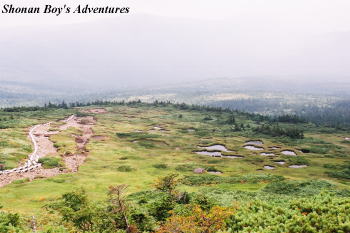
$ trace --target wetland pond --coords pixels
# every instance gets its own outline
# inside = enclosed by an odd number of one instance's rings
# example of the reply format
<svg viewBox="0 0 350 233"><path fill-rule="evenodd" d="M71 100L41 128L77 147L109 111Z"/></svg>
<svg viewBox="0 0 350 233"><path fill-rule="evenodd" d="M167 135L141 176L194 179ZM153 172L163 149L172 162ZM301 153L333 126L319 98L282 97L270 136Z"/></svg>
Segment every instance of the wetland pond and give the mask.
<svg viewBox="0 0 350 233"><path fill-rule="evenodd" d="M243 147L246 149L255 151L264 150L264 148L255 146L253 145L247 145Z"/></svg>
<svg viewBox="0 0 350 233"><path fill-rule="evenodd" d="M273 162L281 165L285 165L283 164L287 163L283 160L276 160Z"/></svg>
<svg viewBox="0 0 350 233"><path fill-rule="evenodd" d="M217 152L213 151L214 152L206 151L198 151L194 153L201 155L205 155L213 157L222 157L222 156L221 152Z"/></svg>
<svg viewBox="0 0 350 233"><path fill-rule="evenodd" d="M218 144L214 144L216 145L206 146L199 146L200 148L205 149L208 151L218 151L227 152L231 152L231 151L227 149L224 145Z"/></svg>
<svg viewBox="0 0 350 233"><path fill-rule="evenodd" d="M226 158L244 158L244 156L240 155L224 155L221 157Z"/></svg>
<svg viewBox="0 0 350 233"><path fill-rule="evenodd" d="M261 153L260 154L260 155L265 156L277 156L273 153L269 153L263 152Z"/></svg>
<svg viewBox="0 0 350 233"><path fill-rule="evenodd" d="M305 168L309 166L306 165L291 165L287 167L291 168Z"/></svg>
<svg viewBox="0 0 350 233"><path fill-rule="evenodd" d="M195 152L196 154L209 156L214 157L231 158L233 159L238 158L244 158L244 156L238 155L224 155L220 152L216 151L199 151Z"/></svg>
<svg viewBox="0 0 350 233"><path fill-rule="evenodd" d="M295 152L291 150L284 150L280 152L284 155L293 156L297 156L296 152Z"/></svg>
<svg viewBox="0 0 350 233"><path fill-rule="evenodd" d="M248 144L251 145L256 145L260 146L264 144L261 140L253 140L249 141L246 141L245 144L248 145Z"/></svg>

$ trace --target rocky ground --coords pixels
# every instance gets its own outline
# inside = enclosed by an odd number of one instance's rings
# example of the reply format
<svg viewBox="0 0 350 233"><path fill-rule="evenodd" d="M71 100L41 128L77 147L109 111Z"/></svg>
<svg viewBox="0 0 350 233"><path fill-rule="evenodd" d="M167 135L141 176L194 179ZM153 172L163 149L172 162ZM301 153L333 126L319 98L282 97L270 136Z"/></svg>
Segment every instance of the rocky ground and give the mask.
<svg viewBox="0 0 350 233"><path fill-rule="evenodd" d="M62 173L77 172L79 167L83 164L88 154L86 149L86 145L91 137L93 136L93 132L92 127L96 122L94 118L90 116L84 117L78 117L73 115L62 121L64 124L60 126L57 131L51 131L51 122L45 124L37 125L31 128L28 135L32 141L34 148L34 152L28 156L28 160L16 168L9 170L2 171L0 174L0 187L4 186L11 183L16 180L23 179L27 179L32 180L42 178L51 177ZM54 135L66 130L71 127L73 127L81 130L82 135L78 136L74 135L77 149L77 153L61 155L65 164L65 168L60 168L44 169L38 161L41 158L51 154L56 154L57 150L54 146L53 142L50 140L50 136ZM95 112L101 113L99 109Z"/></svg>

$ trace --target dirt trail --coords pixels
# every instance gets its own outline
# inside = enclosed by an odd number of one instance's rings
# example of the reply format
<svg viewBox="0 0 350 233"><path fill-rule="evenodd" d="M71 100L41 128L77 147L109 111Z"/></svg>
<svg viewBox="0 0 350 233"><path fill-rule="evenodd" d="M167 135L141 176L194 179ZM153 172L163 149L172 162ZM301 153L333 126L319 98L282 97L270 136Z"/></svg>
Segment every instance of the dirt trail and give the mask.
<svg viewBox="0 0 350 233"><path fill-rule="evenodd" d="M29 155L27 161L16 168L10 170L0 171L0 187L4 186L11 183L16 180L28 178L30 180L41 178L51 177L62 173L77 172L79 167L85 160L87 155L87 151L85 147L89 140L93 135L92 126L96 123L94 118L90 116L86 117L77 117L74 114L61 122L66 123L59 127L59 131L50 131L51 126L51 122L44 124L37 125L31 128L28 135L32 142L34 147L33 153ZM82 135L75 138L77 149L77 154L62 155L66 168L62 169L56 168L48 169L44 169L39 162L40 158L48 155L57 153L57 151L49 137L63 131L71 127L77 128L82 131Z"/></svg>
<svg viewBox="0 0 350 233"><path fill-rule="evenodd" d="M82 135L80 136L75 136L75 140L77 147L77 153L76 154L64 155L64 159L66 167L72 172L77 172L80 165L83 164L87 156L88 151L87 151L86 147L85 147L89 140L93 135L92 127L95 123L95 122L94 118L89 116L90 117L82 117L77 119L73 119L65 125L71 125L71 127L75 127L80 129L82 131ZM67 126L63 125L62 127L64 128Z"/></svg>

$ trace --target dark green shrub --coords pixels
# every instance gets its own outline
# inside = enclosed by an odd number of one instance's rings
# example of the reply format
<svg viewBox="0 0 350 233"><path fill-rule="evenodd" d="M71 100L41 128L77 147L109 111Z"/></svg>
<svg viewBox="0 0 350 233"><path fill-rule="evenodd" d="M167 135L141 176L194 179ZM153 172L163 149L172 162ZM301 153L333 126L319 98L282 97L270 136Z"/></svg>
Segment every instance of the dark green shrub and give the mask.
<svg viewBox="0 0 350 233"><path fill-rule="evenodd" d="M323 145L314 145L316 146L312 146L308 148L310 152L310 153L321 154L325 154L329 152L331 150Z"/></svg>
<svg viewBox="0 0 350 233"><path fill-rule="evenodd" d="M321 191L329 189L332 185L326 181L312 180L310 181L284 181L274 182L270 183L264 187L263 191L269 193L288 195L297 195L304 196L315 195L321 192Z"/></svg>
<svg viewBox="0 0 350 233"><path fill-rule="evenodd" d="M258 127L254 129L255 132L265 134L274 137L288 137L294 139L302 139L304 138L304 134L303 130L295 127L283 127L277 124L271 124L273 125L265 124L263 125Z"/></svg>
<svg viewBox="0 0 350 233"><path fill-rule="evenodd" d="M216 204L214 200L206 195L202 194L196 194L193 196L193 200L192 203L200 206L201 208L202 209L207 211L209 210Z"/></svg>
<svg viewBox="0 0 350 233"><path fill-rule="evenodd" d="M153 217L149 215L148 211L144 208L137 207L139 208L134 208L129 212L131 212L129 218L130 216L131 223L136 225L138 229L142 232L153 232L154 229L156 224L155 220Z"/></svg>
<svg viewBox="0 0 350 233"><path fill-rule="evenodd" d="M0 233L17 232L24 232L22 227L20 226L22 225L21 223L20 216L17 214L8 213L0 211Z"/></svg>
<svg viewBox="0 0 350 233"><path fill-rule="evenodd" d="M213 166L208 166L210 167L206 167L205 170L209 172L222 172L222 171Z"/></svg>
<svg viewBox="0 0 350 233"><path fill-rule="evenodd" d="M0 147L5 147L9 146L9 143L6 141L0 141Z"/></svg>
<svg viewBox="0 0 350 233"><path fill-rule="evenodd" d="M332 171L325 172L328 176L340 179L350 179L350 163L347 163L342 165L326 164L324 166L325 168L332 169Z"/></svg>
<svg viewBox="0 0 350 233"><path fill-rule="evenodd" d="M167 218L171 216L170 212L174 207L176 203L173 197L165 192L155 196L153 201L147 205L150 215L154 217L157 221L163 221Z"/></svg>
<svg viewBox="0 0 350 233"><path fill-rule="evenodd" d="M236 122L235 117L234 115L230 115L227 120L226 123L229 124L234 124Z"/></svg>
<svg viewBox="0 0 350 233"><path fill-rule="evenodd" d="M83 112L77 112L74 114L78 117L84 117L91 116L93 115Z"/></svg>
<svg viewBox="0 0 350 233"><path fill-rule="evenodd" d="M194 186L206 185L217 184L225 183L229 184L244 183L248 183L269 182L275 182L284 180L284 177L275 175L265 174L249 175L241 176L223 177L214 175L206 174L203 174L199 175L186 176L180 181L184 184Z"/></svg>
<svg viewBox="0 0 350 233"><path fill-rule="evenodd" d="M209 121L214 119L209 115L206 116L202 119L205 121Z"/></svg>
<svg viewBox="0 0 350 233"><path fill-rule="evenodd" d="M84 232L88 231L92 231L94 228L94 209L91 207L86 194L84 190L75 191L63 194L61 198L57 201L46 206L46 208L57 211L61 216L63 222L68 222L73 223L74 226Z"/></svg>
<svg viewBox="0 0 350 233"><path fill-rule="evenodd" d="M158 169L164 169L168 168L167 164L166 164L160 163L162 164L155 164L152 166Z"/></svg>
<svg viewBox="0 0 350 233"><path fill-rule="evenodd" d="M311 162L304 157L300 156L296 156L294 157L288 156L287 159L289 163L289 164L296 165L309 165L310 163Z"/></svg>
<svg viewBox="0 0 350 233"><path fill-rule="evenodd" d="M228 232L260 232L264 233L273 232L307 233L318 232L350 232L350 226L348 218L347 218L350 205L349 199L341 198L329 195L319 195L313 198L304 198L288 202L281 206L269 202L259 201L248 202L240 206L227 222Z"/></svg>
<svg viewBox="0 0 350 233"><path fill-rule="evenodd" d="M188 172L193 171L196 167L196 165L194 164L182 164L177 166L176 165L175 170L183 172Z"/></svg>
<svg viewBox="0 0 350 233"><path fill-rule="evenodd" d="M123 172L130 172L134 170L133 168L127 165L122 165L124 166L119 166L117 169L118 171Z"/></svg>
<svg viewBox="0 0 350 233"><path fill-rule="evenodd" d="M120 138L127 138L135 140L147 139L158 138L160 137L160 135L154 134L145 133L141 132L131 132L129 133L116 133L116 135Z"/></svg>
<svg viewBox="0 0 350 233"><path fill-rule="evenodd" d="M179 194L177 198L177 203L182 204L189 204L191 200L190 194L187 192L183 192L179 193Z"/></svg>
<svg viewBox="0 0 350 233"><path fill-rule="evenodd" d="M41 163L44 168L48 169L50 168L61 167L63 166L60 158L52 157L42 157L44 158L40 158L38 162Z"/></svg>
<svg viewBox="0 0 350 233"><path fill-rule="evenodd" d="M143 141L139 141L138 144L139 145L148 149L155 148L155 144L151 141L141 140Z"/></svg>
<svg viewBox="0 0 350 233"><path fill-rule="evenodd" d="M29 178L24 178L26 179L21 179L13 181L12 183L15 184L22 184L28 182L29 182Z"/></svg>

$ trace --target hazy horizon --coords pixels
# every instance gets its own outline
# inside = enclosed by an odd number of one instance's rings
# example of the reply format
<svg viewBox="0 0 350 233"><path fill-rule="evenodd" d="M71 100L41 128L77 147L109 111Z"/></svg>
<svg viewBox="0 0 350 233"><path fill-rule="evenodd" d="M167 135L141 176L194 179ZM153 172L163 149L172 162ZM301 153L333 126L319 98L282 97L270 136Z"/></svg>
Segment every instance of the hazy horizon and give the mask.
<svg viewBox="0 0 350 233"><path fill-rule="evenodd" d="M266 77L272 80L321 81L343 82L349 80L350 32L350 16L345 12L350 3L346 1L286 1L282 2L274 0L264 1L255 1L249 4L245 1L224 1L219 5L214 5L209 1L190 1L185 8L180 6L186 1L175 2L154 0L147 3L120 1L115 5L131 7L131 14L112 17L99 16L46 16L42 15L28 16L8 15L0 14L0 34L0 81L8 80L56 86L68 86L86 88L117 88L146 87L219 78ZM98 4L93 1L89 5L104 5L107 1L103 1ZM59 4L58 1L39 1L46 4L50 3ZM9 3L23 6L18 0ZM29 1L25 5L29 5L33 2ZM72 0L66 4L74 4Z"/></svg>

